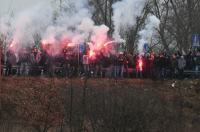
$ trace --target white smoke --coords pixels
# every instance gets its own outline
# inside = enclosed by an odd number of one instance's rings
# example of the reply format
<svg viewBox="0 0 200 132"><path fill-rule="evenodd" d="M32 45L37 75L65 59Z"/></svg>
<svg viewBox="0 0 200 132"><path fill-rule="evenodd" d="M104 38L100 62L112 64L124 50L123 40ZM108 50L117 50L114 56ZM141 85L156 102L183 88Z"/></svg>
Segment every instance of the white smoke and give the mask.
<svg viewBox="0 0 200 132"><path fill-rule="evenodd" d="M140 38L138 44L138 50L140 54L143 54L143 50L144 46L145 43L149 43L152 36L155 31L155 29L159 27L160 21L157 17L153 15L150 15L147 17L146 24L143 30L142 29L139 33Z"/></svg>
<svg viewBox="0 0 200 132"><path fill-rule="evenodd" d="M138 16L140 16L145 5L146 1L147 0L123 0L118 2L117 2L112 6L113 8L113 12L114 12L113 16L114 28L114 36L115 40L121 40L120 31L122 29L124 30L122 31L127 31L128 29L132 27L136 24L136 20Z"/></svg>
<svg viewBox="0 0 200 132"><path fill-rule="evenodd" d="M104 25L96 26L91 18L92 17L92 13L87 0L65 0L62 4L62 8L58 10L58 9L52 7L51 3L42 3L28 10L26 10L14 16L12 20L10 20L10 25L6 25L7 17L0 18L0 25L1 27L0 34L7 35L8 33L11 34L9 38L14 42L15 46L14 50L17 52L22 48L35 46L35 35L40 35L42 40L43 40L47 43L53 44L54 50L57 50L53 53L58 53L61 48L60 41L67 39L76 44L81 43L88 41L93 41L95 46L99 45L99 43L103 44L107 39L107 32L110 30Z"/></svg>
<svg viewBox="0 0 200 132"><path fill-rule="evenodd" d="M96 50L100 48L102 45L103 44L106 42L108 38L107 37L107 33L109 30L109 28L107 26L103 25L101 26L96 26L94 27L94 31L91 37L92 42L94 42L97 44L91 48L95 50Z"/></svg>
<svg viewBox="0 0 200 132"><path fill-rule="evenodd" d="M2 43L3 41L2 46L3 44L3 48L5 48L7 42L8 44L10 41L11 36L12 38L12 34L13 28L11 26L10 22L12 19L12 17L8 16L3 16L1 20L0 18L0 38Z"/></svg>
<svg viewBox="0 0 200 132"><path fill-rule="evenodd" d="M1 35L6 36L9 40L7 43L8 46L11 42L12 40L15 45L14 49L16 52L22 48L24 47L25 48L29 46L33 46L34 44L34 35L37 34L42 34L47 27L52 24L52 15L49 15L52 13L52 9L50 7L50 3L49 5L43 3L35 7L33 7L30 9L19 13L14 16L10 17L11 16L5 16L1 18L0 17L1 23L0 27L1 29L0 31ZM9 17L9 21L4 19L8 17ZM44 5L48 5L47 6L44 7ZM5 30L5 25L7 26ZM7 24L5 24L5 20Z"/></svg>

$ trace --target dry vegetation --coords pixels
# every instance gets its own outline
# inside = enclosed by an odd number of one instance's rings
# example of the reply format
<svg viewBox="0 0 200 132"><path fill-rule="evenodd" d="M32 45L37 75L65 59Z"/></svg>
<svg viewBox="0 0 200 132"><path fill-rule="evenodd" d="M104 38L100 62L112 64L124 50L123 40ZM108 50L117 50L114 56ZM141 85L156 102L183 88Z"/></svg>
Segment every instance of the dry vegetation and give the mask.
<svg viewBox="0 0 200 132"><path fill-rule="evenodd" d="M95 132L147 132L196 132L200 130L199 122L200 124L200 87L199 89L200 81L196 80L172 81L174 80L164 81L138 80L131 79L125 80L103 79L73 79L39 78L9 77L11 78L3 78L0 83L1 94L0 98L1 104L1 113L0 131L5 132L78 132L84 131ZM171 86L173 82L175 82L175 87Z"/></svg>

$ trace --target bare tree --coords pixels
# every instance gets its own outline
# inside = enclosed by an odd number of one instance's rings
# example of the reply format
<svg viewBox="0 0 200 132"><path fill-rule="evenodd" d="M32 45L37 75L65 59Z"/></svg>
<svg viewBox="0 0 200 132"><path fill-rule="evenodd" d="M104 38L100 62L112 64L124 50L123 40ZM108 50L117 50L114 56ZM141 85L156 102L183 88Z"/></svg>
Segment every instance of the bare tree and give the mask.
<svg viewBox="0 0 200 132"><path fill-rule="evenodd" d="M192 1L188 0L178 0L176 1L170 0L170 6L173 12L169 15L171 16L169 24L171 23L171 35L172 33L175 37L177 43L178 49L182 51L186 51L191 47L192 43L192 34L197 33L199 33L199 25L197 24L199 19L198 17L199 15L199 1L197 0Z"/></svg>

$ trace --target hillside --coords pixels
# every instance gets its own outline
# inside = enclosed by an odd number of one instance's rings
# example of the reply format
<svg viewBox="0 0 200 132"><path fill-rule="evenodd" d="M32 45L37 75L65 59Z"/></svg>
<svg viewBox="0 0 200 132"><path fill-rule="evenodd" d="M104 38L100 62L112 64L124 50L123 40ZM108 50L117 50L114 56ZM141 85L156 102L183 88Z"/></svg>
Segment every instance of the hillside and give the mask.
<svg viewBox="0 0 200 132"><path fill-rule="evenodd" d="M121 79L117 80L113 79L70 79L48 78L12 77L7 78L3 78L0 83L1 96L1 123L0 132L31 132L55 132L68 131L109 132L130 132L134 131L163 132L195 132L200 131L199 122L200 124L200 87L199 89L200 81L198 80L171 80L161 81L126 79Z"/></svg>

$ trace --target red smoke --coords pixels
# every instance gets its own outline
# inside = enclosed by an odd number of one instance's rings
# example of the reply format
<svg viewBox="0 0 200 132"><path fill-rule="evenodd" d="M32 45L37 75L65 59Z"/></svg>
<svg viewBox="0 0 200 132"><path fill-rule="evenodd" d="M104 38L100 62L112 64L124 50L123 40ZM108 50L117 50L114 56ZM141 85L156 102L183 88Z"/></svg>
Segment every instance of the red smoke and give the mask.
<svg viewBox="0 0 200 132"><path fill-rule="evenodd" d="M94 51L90 50L89 53L89 57L91 58L95 57L96 53Z"/></svg>
<svg viewBox="0 0 200 132"><path fill-rule="evenodd" d="M143 69L143 60L140 58L139 57L138 63L138 67L141 72Z"/></svg>
<svg viewBox="0 0 200 132"><path fill-rule="evenodd" d="M14 50L15 46L16 46L16 42L14 40L10 43L9 48L10 50Z"/></svg>

